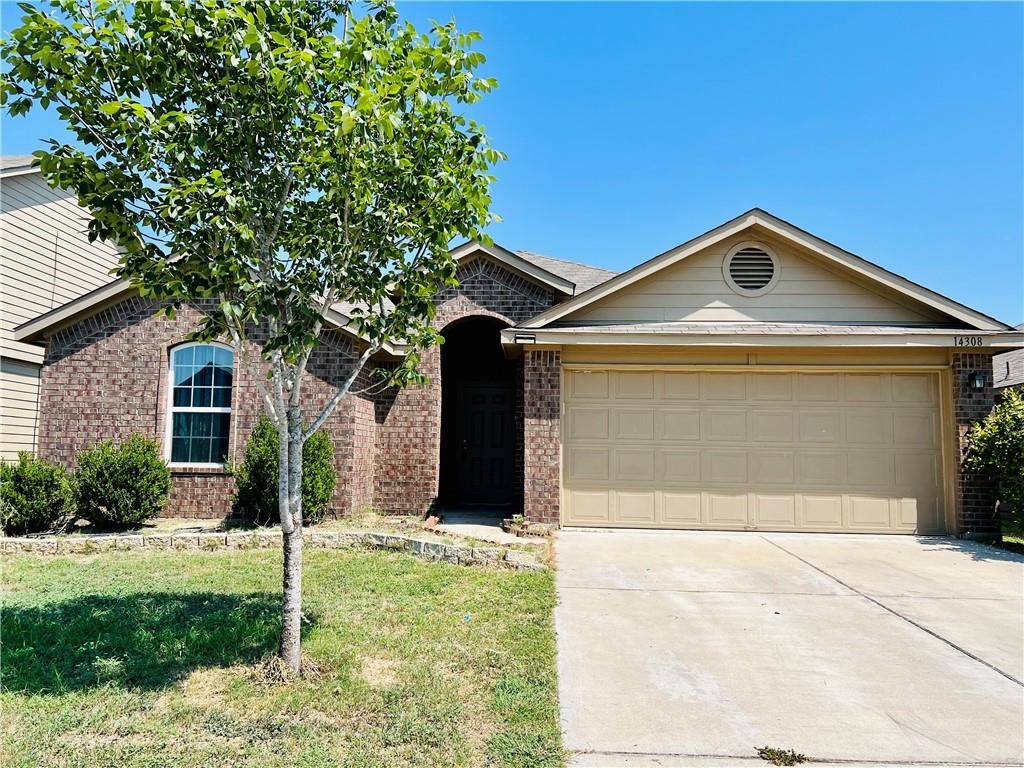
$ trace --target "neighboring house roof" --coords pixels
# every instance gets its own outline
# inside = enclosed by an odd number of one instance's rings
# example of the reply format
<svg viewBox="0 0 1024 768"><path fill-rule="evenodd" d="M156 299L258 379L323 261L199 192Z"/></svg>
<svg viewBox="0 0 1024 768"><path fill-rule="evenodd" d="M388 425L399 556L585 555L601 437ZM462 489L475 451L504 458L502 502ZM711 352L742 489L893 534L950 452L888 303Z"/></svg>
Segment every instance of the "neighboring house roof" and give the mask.
<svg viewBox="0 0 1024 768"><path fill-rule="evenodd" d="M993 370L994 386L998 389L1014 386L1024 386L1024 348L1010 352L993 356ZM1019 331L1024 331L1024 322L1016 327Z"/></svg>
<svg viewBox="0 0 1024 768"><path fill-rule="evenodd" d="M757 226L775 236L804 248L819 258L868 282L944 313L971 328L981 330L1008 331L1011 327L993 318L924 287L838 247L761 209L755 208L709 231L604 282L536 316L522 325L525 330L542 328L691 256L717 243Z"/></svg>
<svg viewBox="0 0 1024 768"><path fill-rule="evenodd" d="M4 155L0 157L0 177L5 177L39 172L38 167L32 167L32 163L35 158L31 155Z"/></svg>

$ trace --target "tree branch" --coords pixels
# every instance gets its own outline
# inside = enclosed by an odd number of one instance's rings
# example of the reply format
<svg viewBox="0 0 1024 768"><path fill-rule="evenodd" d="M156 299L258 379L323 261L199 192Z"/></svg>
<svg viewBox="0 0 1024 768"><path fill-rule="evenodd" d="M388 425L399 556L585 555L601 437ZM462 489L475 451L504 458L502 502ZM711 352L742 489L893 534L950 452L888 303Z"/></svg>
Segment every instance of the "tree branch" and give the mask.
<svg viewBox="0 0 1024 768"><path fill-rule="evenodd" d="M343 397L347 394L355 380L371 356L381 349L379 345L372 345L367 347L357 360L346 379L339 385L331 399L324 407L321 412L301 436L303 443L319 429L329 417Z"/></svg>

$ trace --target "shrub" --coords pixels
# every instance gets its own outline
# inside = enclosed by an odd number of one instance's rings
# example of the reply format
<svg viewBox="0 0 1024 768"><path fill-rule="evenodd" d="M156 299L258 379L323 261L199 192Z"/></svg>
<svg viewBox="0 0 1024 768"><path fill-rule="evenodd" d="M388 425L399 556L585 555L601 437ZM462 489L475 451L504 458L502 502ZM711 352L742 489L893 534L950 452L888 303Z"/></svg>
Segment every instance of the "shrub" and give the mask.
<svg viewBox="0 0 1024 768"><path fill-rule="evenodd" d="M233 498L233 515L261 525L279 524L278 492L279 442L276 427L268 417L261 415L246 443L245 455L242 464L231 469L237 484L237 491ZM336 479L333 461L333 446L327 432L318 431L307 440L303 448L302 494L303 519L304 523L317 523L324 519L334 491Z"/></svg>
<svg viewBox="0 0 1024 768"><path fill-rule="evenodd" d="M72 521L75 511L74 491L70 477L62 467L49 464L26 452L20 452L17 463L0 462L0 524L4 533L10 535L45 532L60 532Z"/></svg>
<svg viewBox="0 0 1024 768"><path fill-rule="evenodd" d="M133 435L119 446L108 440L78 454L77 491L78 514L98 526L118 526L139 524L158 515L166 504L171 485L170 471L161 455L157 443L140 435Z"/></svg>
<svg viewBox="0 0 1024 768"><path fill-rule="evenodd" d="M1004 527L1011 527L1017 530L1024 528L1024 392L1017 389L1011 389L1005 392L1003 399L983 420L972 427L968 435L968 451L965 463L967 471L985 477L993 483L998 499L1009 511L1009 519L1004 518Z"/></svg>

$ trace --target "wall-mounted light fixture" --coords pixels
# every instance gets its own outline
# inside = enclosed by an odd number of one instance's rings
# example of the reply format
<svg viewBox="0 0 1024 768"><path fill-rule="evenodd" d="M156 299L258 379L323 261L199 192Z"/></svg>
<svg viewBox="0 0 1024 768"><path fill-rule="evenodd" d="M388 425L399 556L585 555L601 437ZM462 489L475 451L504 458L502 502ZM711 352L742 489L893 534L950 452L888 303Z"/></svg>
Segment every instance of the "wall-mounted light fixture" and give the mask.
<svg viewBox="0 0 1024 768"><path fill-rule="evenodd" d="M980 371L974 371L967 375L967 381L969 388L977 390L984 389L986 382L986 378L984 373Z"/></svg>
<svg viewBox="0 0 1024 768"><path fill-rule="evenodd" d="M536 338L534 334L518 334L518 333L514 335L514 342L517 344L532 344L536 342Z"/></svg>

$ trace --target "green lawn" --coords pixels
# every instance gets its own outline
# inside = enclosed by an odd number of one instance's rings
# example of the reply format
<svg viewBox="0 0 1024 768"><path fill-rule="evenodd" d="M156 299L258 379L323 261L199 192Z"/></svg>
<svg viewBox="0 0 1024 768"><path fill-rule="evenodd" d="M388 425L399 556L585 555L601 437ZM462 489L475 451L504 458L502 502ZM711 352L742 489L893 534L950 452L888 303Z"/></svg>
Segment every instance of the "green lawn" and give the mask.
<svg viewBox="0 0 1024 768"><path fill-rule="evenodd" d="M557 715L552 574L476 569L422 561L399 553L313 550L306 553L304 653L320 667L319 677L285 685L262 682L256 662L275 648L281 563L279 552L257 550L213 553L126 552L60 558L9 556L3 566L1 764L5 766L360 766L554 766L563 764Z"/></svg>

